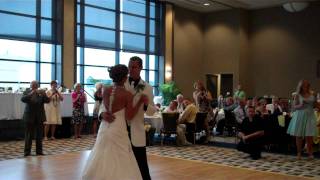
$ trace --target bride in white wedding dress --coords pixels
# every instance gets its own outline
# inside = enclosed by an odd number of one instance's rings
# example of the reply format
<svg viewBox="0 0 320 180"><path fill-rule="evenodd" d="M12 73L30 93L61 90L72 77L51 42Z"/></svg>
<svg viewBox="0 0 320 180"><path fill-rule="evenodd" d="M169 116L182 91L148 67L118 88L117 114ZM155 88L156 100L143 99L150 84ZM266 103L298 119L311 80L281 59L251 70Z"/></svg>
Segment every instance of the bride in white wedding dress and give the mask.
<svg viewBox="0 0 320 180"><path fill-rule="evenodd" d="M110 123L103 120L101 123L95 144L89 156L82 175L82 180L137 180L142 179L137 162L133 153L126 126L126 120L132 119L137 112L139 107L145 100L145 96L142 96L137 104L133 107L133 97L131 93L125 89L123 85L127 78L128 70L125 65L116 65L109 70L109 75L113 80L114 86L104 89L103 98L103 102L105 106L114 116L114 121Z"/></svg>

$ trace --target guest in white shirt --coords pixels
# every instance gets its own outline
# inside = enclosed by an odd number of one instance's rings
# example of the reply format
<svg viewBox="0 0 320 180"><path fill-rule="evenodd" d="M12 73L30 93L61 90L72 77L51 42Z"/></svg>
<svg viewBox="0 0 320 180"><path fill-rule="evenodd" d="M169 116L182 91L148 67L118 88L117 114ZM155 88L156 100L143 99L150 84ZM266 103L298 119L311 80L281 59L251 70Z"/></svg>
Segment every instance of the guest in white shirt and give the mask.
<svg viewBox="0 0 320 180"><path fill-rule="evenodd" d="M245 105L246 105L246 101L245 99L241 99L240 101L239 99L239 105L234 111L235 117L237 122L240 124L242 123L246 116Z"/></svg>
<svg viewBox="0 0 320 180"><path fill-rule="evenodd" d="M181 113L184 111L184 104L183 106L184 96L182 94L178 94L176 98L178 104L177 106L177 110L180 114Z"/></svg>
<svg viewBox="0 0 320 180"><path fill-rule="evenodd" d="M224 98L222 94L218 97L218 98L217 102L218 100L218 105L217 105L219 109L222 109L224 106Z"/></svg>
<svg viewBox="0 0 320 180"><path fill-rule="evenodd" d="M258 105L254 108L256 108L256 113L263 117L263 115L266 119L269 114L269 112L266 107L267 103L267 102L265 98L261 98L258 102Z"/></svg>
<svg viewBox="0 0 320 180"><path fill-rule="evenodd" d="M183 102L186 108L185 109L181 115L178 121L177 130L177 145L191 145L191 143L187 141L186 136L187 123L188 124L194 124L195 122L196 115L198 111L198 108L189 100L184 100Z"/></svg>
<svg viewBox="0 0 320 180"><path fill-rule="evenodd" d="M267 105L266 104L266 108L269 112L270 111L271 114L275 114L273 113L278 110L278 111L282 113L283 111L280 105L279 104L279 99L277 97L273 97L272 99L272 103Z"/></svg>
<svg viewBox="0 0 320 180"><path fill-rule="evenodd" d="M161 110L161 104L160 103L156 103L155 106L156 112L160 112Z"/></svg>

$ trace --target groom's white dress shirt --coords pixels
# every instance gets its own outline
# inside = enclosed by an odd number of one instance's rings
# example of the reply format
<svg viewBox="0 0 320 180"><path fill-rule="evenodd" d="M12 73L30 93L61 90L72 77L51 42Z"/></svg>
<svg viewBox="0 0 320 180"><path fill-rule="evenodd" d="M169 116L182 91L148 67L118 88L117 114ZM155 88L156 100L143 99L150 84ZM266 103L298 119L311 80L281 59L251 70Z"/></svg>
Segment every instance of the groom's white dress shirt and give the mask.
<svg viewBox="0 0 320 180"><path fill-rule="evenodd" d="M146 139L144 125L144 114L145 112L148 116L152 116L156 111L156 109L153 102L153 98L152 87L146 82L141 79L140 80L138 84L143 85L144 85L144 89L140 92L136 92L138 91L134 88L133 81L130 85L129 80L126 81L124 85L126 89L127 90L131 92L134 96L133 101L133 105L135 105L138 101L141 95L143 94L147 96L149 100L146 111L144 109L144 105L141 105L137 113L133 118L132 120L128 121L127 121L130 127L132 145L136 147L142 147L146 146ZM100 107L99 114L100 118L100 114L106 111L106 110L103 102Z"/></svg>

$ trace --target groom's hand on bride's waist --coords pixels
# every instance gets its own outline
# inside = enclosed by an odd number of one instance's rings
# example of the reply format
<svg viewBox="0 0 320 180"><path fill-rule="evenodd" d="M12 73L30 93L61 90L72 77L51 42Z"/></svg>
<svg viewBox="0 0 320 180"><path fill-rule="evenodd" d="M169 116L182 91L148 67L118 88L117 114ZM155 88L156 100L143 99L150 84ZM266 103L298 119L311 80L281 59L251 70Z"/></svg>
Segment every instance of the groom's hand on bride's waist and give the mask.
<svg viewBox="0 0 320 180"><path fill-rule="evenodd" d="M102 115L102 119L110 123L111 122L113 122L115 118L110 112L103 112Z"/></svg>

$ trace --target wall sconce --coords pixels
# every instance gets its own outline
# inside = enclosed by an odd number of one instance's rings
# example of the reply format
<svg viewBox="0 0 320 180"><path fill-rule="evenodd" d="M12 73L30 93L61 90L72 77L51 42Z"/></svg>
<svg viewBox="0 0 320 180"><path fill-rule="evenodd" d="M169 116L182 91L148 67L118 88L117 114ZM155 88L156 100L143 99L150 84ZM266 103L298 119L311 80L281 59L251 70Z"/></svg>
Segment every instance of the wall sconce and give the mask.
<svg viewBox="0 0 320 180"><path fill-rule="evenodd" d="M167 81L171 81L172 79L172 70L171 66L166 66L165 69L165 80Z"/></svg>

